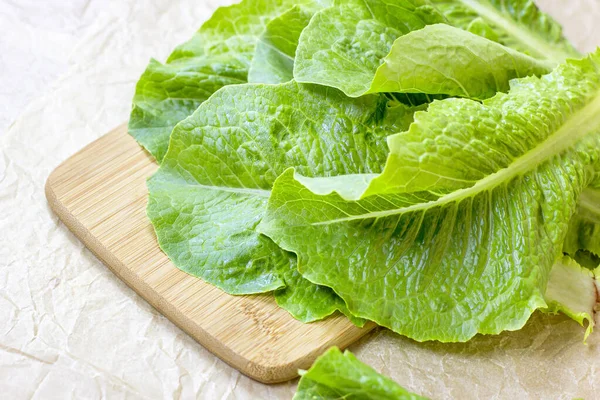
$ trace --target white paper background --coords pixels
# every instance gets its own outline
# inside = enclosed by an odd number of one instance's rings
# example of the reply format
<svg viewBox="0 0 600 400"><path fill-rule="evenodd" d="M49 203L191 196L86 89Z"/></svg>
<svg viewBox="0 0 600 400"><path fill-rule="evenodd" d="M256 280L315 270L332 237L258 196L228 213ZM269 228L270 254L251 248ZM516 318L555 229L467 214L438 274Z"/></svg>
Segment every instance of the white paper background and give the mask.
<svg viewBox="0 0 600 400"><path fill-rule="evenodd" d="M232 1L204 0L63 0L0 0L0 287L0 398L13 399L124 398L291 399L296 383L268 386L250 380L217 359L150 307L103 266L49 211L42 188L51 170L76 151L127 119L134 85L150 57L163 60L174 46L188 38L218 5ZM415 392L439 398L595 398L600 385L600 335L594 335L586 346L582 344L582 329L562 317L535 316L523 331L494 337L479 337L467 345L419 344L382 330L350 348L362 359ZM591 51L600 41L600 5L594 0L539 0L540 4L566 26L566 33L582 50Z"/></svg>

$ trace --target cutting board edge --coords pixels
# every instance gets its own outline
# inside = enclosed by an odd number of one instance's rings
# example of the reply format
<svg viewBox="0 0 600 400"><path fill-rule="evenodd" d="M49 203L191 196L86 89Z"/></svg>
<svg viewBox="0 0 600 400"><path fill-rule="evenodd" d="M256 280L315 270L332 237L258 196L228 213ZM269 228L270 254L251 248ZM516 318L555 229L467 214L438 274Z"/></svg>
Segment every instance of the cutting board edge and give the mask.
<svg viewBox="0 0 600 400"><path fill-rule="evenodd" d="M72 233L112 272L160 313L189 335L206 349L234 368L251 378L263 383L270 384L285 382L298 377L298 368L308 368L317 357L331 346L336 345L342 349L353 343L373 330L377 326L372 323L368 323L354 335L346 338L343 342L335 341L329 341L324 343L294 360L281 364L268 364L258 360L249 359L233 351L221 342L205 331L157 293L153 288L130 271L122 262L103 246L101 242L92 235L60 200L53 187L53 183L63 167L65 169L69 162L92 145L94 141L61 163L51 172L46 181L45 188L45 195L51 209ZM122 129L122 124L96 140Z"/></svg>

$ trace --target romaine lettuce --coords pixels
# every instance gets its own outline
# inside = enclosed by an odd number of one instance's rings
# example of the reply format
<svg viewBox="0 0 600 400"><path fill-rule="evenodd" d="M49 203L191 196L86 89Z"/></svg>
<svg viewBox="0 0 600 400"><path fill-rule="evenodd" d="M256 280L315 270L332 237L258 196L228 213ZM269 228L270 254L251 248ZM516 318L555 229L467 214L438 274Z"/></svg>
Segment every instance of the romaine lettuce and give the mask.
<svg viewBox="0 0 600 400"><path fill-rule="evenodd" d="M269 21L296 4L314 4L314 0L243 0L241 3L218 9L209 20L205 22L190 40L175 49L165 64L152 60L136 85L136 89L128 129L130 134L160 162L166 153L171 132L177 123L193 113L199 105L220 88L228 85L245 83L258 38Z"/></svg>
<svg viewBox="0 0 600 400"><path fill-rule="evenodd" d="M282 85L249 84L226 87L216 93L191 116L179 124L173 132L169 149L158 172L148 182L150 195L148 214L155 228L161 247L177 267L233 294L247 294L274 291L279 304L303 321L310 321L327 316L337 309L344 311L343 304L329 288L320 288L301 278L296 270L294 256L278 248L271 240L254 230L265 210L273 182L290 165L295 165L304 174L310 176L327 176L381 172L386 158L385 138L392 133L406 129L412 121L413 109L394 103L383 96L376 95L352 99L333 89L299 84L293 81Z"/></svg>
<svg viewBox="0 0 600 400"><path fill-rule="evenodd" d="M390 379L378 373L373 369L360 361L349 351L341 352L338 348L333 347L319 357L308 371L301 372L301 377L294 400L332 400L336 399L375 400L420 400L425 398L409 392Z"/></svg>
<svg viewBox="0 0 600 400"><path fill-rule="evenodd" d="M529 0L244 0L239 4L217 10L191 40L175 49L165 65L153 60L138 83L129 128L131 134L163 164L150 180L148 212L161 246L176 266L233 294L273 292L278 303L297 318L308 323L340 310L360 326L368 318L418 340L465 341L477 332L491 333L520 328L534 309L563 312L592 328L590 282L595 285L594 258L600 251L598 196L600 105L599 52L581 61L569 61L544 77L551 67L578 54L563 37L559 26ZM574 302L575 286L587 295ZM590 267L587 271L562 252Z"/></svg>
<svg viewBox="0 0 600 400"><path fill-rule="evenodd" d="M546 61L541 61L482 37L446 24L447 20L440 13L425 2L414 0L345 0L336 2L335 6L322 10L315 15L300 36L294 67L294 77L298 82L313 83L335 87L352 97L378 92L443 94L479 99L493 96L496 92L508 90L508 81L513 78L548 73L550 64Z"/></svg>
<svg viewBox="0 0 600 400"><path fill-rule="evenodd" d="M599 284L597 279L600 269L591 270L584 268L568 256L564 256L555 263L551 271L545 295L546 302L549 307L544 311L555 312L561 312L573 319L583 326L587 324L585 339L591 333L595 325L595 308L598 302L597 293Z"/></svg>
<svg viewBox="0 0 600 400"><path fill-rule="evenodd" d="M282 14L268 23L258 40L253 58L248 72L248 83L284 83L293 79L293 69L296 49L300 35L315 13L321 9L331 4L330 0L322 0L313 4L297 5Z"/></svg>
<svg viewBox="0 0 600 400"><path fill-rule="evenodd" d="M561 26L548 15L538 9L534 0L429 0L433 5L445 16L450 24L487 38L537 58L559 63L568 58L579 58L580 54L563 36Z"/></svg>
<svg viewBox="0 0 600 400"><path fill-rule="evenodd" d="M417 340L464 341L479 333L493 334L521 328L535 309L547 307L544 296L551 267L561 254L569 222L575 211L581 192L592 180L600 152L600 55L599 51L580 61L569 61L542 78L530 77L512 81L509 94L502 93L482 103L464 99L449 99L432 103L427 112L419 112L409 130L389 137L390 154L384 172L367 184L362 180L340 194L334 177L328 194L323 178L314 187L310 178L297 179L293 169L286 171L275 182L266 214L257 230L270 237L281 247L298 255L298 270L311 282L330 287L346 301L350 312Z"/></svg>

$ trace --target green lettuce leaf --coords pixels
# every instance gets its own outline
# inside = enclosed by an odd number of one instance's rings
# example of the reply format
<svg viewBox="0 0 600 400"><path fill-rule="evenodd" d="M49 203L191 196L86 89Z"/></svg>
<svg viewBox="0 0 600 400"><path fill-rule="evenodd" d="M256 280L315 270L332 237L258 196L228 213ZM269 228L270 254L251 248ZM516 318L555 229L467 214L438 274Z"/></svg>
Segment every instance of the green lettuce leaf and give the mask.
<svg viewBox="0 0 600 400"><path fill-rule="evenodd" d="M545 295L546 302L548 306L546 312L561 312L573 319L583 326L587 325L585 337L586 339L592 331L595 325L594 315L595 313L595 308L598 303L598 286L597 277L599 270L592 271L581 266L568 256L564 256L552 267Z"/></svg>
<svg viewBox="0 0 600 400"><path fill-rule="evenodd" d="M376 400L416 400L425 398L409 392L390 379L378 373L373 369L360 361L351 353L347 350L343 353L335 346L319 357L308 371L301 372L301 377L294 400L325 400L329 399Z"/></svg>
<svg viewBox="0 0 600 400"><path fill-rule="evenodd" d="M545 59L557 63L563 62L567 58L580 57L580 55L563 35L561 26L548 15L539 10L533 0L431 0L432 4L445 16L450 24L530 55L538 59Z"/></svg>
<svg viewBox="0 0 600 400"><path fill-rule="evenodd" d="M420 1L408 0L393 1L387 0L380 1L370 0L363 1L355 0L344 1L338 0L334 6L318 12L312 19L306 29L302 32L296 52L296 60L294 66L294 78L299 81L315 83L338 88L349 94L360 90L353 87L355 81L360 83L369 82L389 51L393 43L398 37L431 24L446 22L445 18L436 10Z"/></svg>
<svg viewBox="0 0 600 400"><path fill-rule="evenodd" d="M479 99L491 97L498 91L507 91L509 79L533 75L539 75L549 72L551 63L541 61L485 38L445 24L436 23L446 21L443 17L428 6L416 6L420 2L405 0L401 2L366 0L341 1L335 6L318 12L300 36L294 67L294 78L300 82L316 83L337 88L353 97L379 92L418 93L441 94ZM340 32L334 36L328 32Z"/></svg>
<svg viewBox="0 0 600 400"><path fill-rule="evenodd" d="M314 14L321 9L331 5L332 1L326 0L316 1L312 4L306 4L302 6L296 6L269 22L258 40L248 75L248 83L267 83L274 84L287 82L293 79L293 69L295 54L300 35Z"/></svg>
<svg viewBox="0 0 600 400"><path fill-rule="evenodd" d="M435 93L478 99L483 99L493 96L496 92L508 90L508 83L510 79L533 75L539 75L549 72L549 64L535 59L494 42L451 26L437 23L407 34L397 39L370 82L364 82L364 86L349 95L361 95L365 93L384 92L410 93L414 92ZM449 51L452 55L452 61L448 62L446 58ZM357 88L360 82L355 82Z"/></svg>
<svg viewBox="0 0 600 400"><path fill-rule="evenodd" d="M152 59L136 86L128 129L130 134L160 162L166 153L171 132L177 123L193 113L196 108L216 91L223 86L247 82L248 71L259 35L262 33L268 21L290 8L295 4L313 3L313 0L243 0L241 3L217 9L213 15L194 35L189 41L179 46L170 56L165 64Z"/></svg>
<svg viewBox="0 0 600 400"><path fill-rule="evenodd" d="M275 182L266 214L257 229L284 249L298 254L298 271L311 282L330 287L345 300L350 312L417 340L464 341L479 333L492 334L521 328L535 309L546 307L544 295L551 267L561 254L569 222L576 209L580 194L593 178L600 151L600 51L582 60L569 61L542 78L530 77L512 81L510 92L481 102L463 99L449 99L432 103L427 112L418 112L409 130L389 137L390 155L383 174L374 180L364 179L356 183L357 188L336 192L335 182L327 193L323 178L314 186L310 178L296 179L294 169L287 170ZM366 192L357 196L366 185Z"/></svg>
<svg viewBox="0 0 600 400"><path fill-rule="evenodd" d="M302 85L293 81L282 85L251 84L228 86L218 91L191 116L177 125L173 132L169 150L159 170L148 182L149 194L148 215L155 228L160 246L178 268L209 282L232 294L246 294L274 291L279 304L301 320L308 321L321 318L343 307L343 303L330 289L316 286L301 278L297 272L293 256L279 249L271 240L254 230L264 213L273 182L290 165L294 165L304 174L310 176L380 173L387 155L385 137L392 133L404 130L412 123L413 110L403 105L395 105L383 96L368 96L358 99L351 99L330 88Z"/></svg>

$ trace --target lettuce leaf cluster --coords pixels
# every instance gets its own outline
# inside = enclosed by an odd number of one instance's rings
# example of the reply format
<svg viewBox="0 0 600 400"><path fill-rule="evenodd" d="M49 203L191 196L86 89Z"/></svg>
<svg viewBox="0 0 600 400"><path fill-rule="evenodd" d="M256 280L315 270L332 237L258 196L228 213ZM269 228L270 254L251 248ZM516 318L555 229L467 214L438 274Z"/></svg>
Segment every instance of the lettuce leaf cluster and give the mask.
<svg viewBox="0 0 600 400"><path fill-rule="evenodd" d="M161 168L148 180L149 198L147 211L163 250L177 267L234 295L272 292L278 304L302 322L312 322L340 311L360 327L367 319L417 340L466 341L478 333L492 334L521 328L534 310L565 313L592 331L596 301L597 255L600 251L600 179L600 51L583 57L563 38L560 26L528 0L244 0L239 4L218 9L189 41L176 48L165 64L152 60L137 85L128 131L155 157Z"/></svg>

